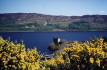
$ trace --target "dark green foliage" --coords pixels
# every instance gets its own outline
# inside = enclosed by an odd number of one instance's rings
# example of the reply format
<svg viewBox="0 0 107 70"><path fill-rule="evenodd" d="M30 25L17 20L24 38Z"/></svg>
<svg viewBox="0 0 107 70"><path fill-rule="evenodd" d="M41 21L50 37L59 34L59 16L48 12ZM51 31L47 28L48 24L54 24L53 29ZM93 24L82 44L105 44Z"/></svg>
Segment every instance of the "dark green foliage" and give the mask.
<svg viewBox="0 0 107 70"><path fill-rule="evenodd" d="M36 31L51 31L55 28L52 26L40 26L42 27L38 27L37 26Z"/></svg>
<svg viewBox="0 0 107 70"><path fill-rule="evenodd" d="M60 24L49 24L46 26L52 26L56 28L56 29L60 29Z"/></svg>
<svg viewBox="0 0 107 70"><path fill-rule="evenodd" d="M13 20L9 19L0 19L0 27L2 25L13 24L15 23Z"/></svg>
<svg viewBox="0 0 107 70"><path fill-rule="evenodd" d="M18 24L14 24L16 23L12 20L6 19L2 20L4 19L0 19L0 31L53 31L54 29L58 29L68 31L92 31L103 30L107 30L107 29L106 25L105 27L98 27L102 25L101 24L99 25L100 24L95 25L91 23L84 21L78 21L70 23L68 26L63 26L60 24L47 24L46 26L42 26L44 25L36 22L22 23Z"/></svg>
<svg viewBox="0 0 107 70"><path fill-rule="evenodd" d="M90 23L83 21L77 21L79 22L74 22L68 25L68 30L73 31L71 30L76 31L85 31L98 30L104 30L105 29L106 31L107 28L103 28L103 29L99 27L94 26Z"/></svg>
<svg viewBox="0 0 107 70"><path fill-rule="evenodd" d="M22 23L18 24L14 24L11 22L6 22L8 21L5 22L0 24L0 27L21 27L30 26L28 27L32 26L36 26L34 27L42 26L36 22L29 23L25 23L21 24ZM4 23L5 23L5 24L4 25Z"/></svg>
<svg viewBox="0 0 107 70"><path fill-rule="evenodd" d="M57 29L68 30L67 26L62 26L59 24L49 24L46 26L51 26L55 28L53 29Z"/></svg>

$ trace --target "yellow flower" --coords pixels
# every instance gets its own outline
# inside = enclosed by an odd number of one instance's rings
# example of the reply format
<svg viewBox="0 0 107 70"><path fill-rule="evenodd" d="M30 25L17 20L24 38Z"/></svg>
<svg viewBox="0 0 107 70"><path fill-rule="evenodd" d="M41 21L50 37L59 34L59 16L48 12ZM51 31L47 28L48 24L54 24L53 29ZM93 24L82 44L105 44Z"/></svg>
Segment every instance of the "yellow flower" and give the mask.
<svg viewBox="0 0 107 70"><path fill-rule="evenodd" d="M94 58L91 57L89 61L91 62L89 63L94 63Z"/></svg>
<svg viewBox="0 0 107 70"><path fill-rule="evenodd" d="M36 63L35 67L34 65L35 69L39 69L40 67L38 63Z"/></svg>
<svg viewBox="0 0 107 70"><path fill-rule="evenodd" d="M7 68L7 66L4 67Z"/></svg>
<svg viewBox="0 0 107 70"><path fill-rule="evenodd" d="M15 65L10 66L14 68L15 68Z"/></svg>
<svg viewBox="0 0 107 70"><path fill-rule="evenodd" d="M26 65L24 63L22 66L22 69L25 69L26 67Z"/></svg>
<svg viewBox="0 0 107 70"><path fill-rule="evenodd" d="M72 55L72 57L81 58L77 55Z"/></svg>
<svg viewBox="0 0 107 70"><path fill-rule="evenodd" d="M60 58L57 58L56 61L57 64L63 64L64 62L64 60Z"/></svg>
<svg viewBox="0 0 107 70"><path fill-rule="evenodd" d="M97 65L100 66L100 60L99 57L96 61Z"/></svg>

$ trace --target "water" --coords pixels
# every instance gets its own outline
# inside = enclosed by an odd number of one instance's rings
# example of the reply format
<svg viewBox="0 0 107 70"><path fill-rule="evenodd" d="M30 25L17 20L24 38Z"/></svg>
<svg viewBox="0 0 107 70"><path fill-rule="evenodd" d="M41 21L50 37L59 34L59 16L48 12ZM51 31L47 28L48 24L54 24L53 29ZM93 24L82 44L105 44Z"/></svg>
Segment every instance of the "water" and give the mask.
<svg viewBox="0 0 107 70"><path fill-rule="evenodd" d="M95 32L0 32L0 36L1 36L5 39L7 39L9 36L11 39L11 41L13 41L17 40L19 42L22 40L24 40L24 45L25 43L26 48L35 48L36 47L38 51L41 51L39 52L49 54L53 53L49 50L48 49L49 43L50 45L53 41L53 37L58 37L65 40L70 41L75 40L80 41L89 40L87 41L91 40L89 38L90 36L93 40L94 39L94 35L97 37L104 36L102 37L107 37L107 31L95 31L97 32L93 31Z"/></svg>

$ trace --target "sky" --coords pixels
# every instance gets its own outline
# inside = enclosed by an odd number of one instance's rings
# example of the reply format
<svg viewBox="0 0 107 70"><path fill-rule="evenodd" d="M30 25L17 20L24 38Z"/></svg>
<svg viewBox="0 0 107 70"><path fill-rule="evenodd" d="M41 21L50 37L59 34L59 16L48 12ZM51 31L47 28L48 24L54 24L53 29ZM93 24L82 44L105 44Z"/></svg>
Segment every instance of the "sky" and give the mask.
<svg viewBox="0 0 107 70"><path fill-rule="evenodd" d="M50 15L58 15L71 16L75 16L90 15L97 15L95 14L103 15L107 15L107 0L0 0L0 13L36 13Z"/></svg>

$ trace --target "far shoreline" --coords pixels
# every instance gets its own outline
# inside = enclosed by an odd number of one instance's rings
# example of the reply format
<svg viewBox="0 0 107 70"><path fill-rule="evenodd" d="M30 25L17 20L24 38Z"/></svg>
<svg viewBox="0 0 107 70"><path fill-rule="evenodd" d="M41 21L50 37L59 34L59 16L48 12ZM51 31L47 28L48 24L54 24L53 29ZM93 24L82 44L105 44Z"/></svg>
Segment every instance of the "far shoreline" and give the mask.
<svg viewBox="0 0 107 70"><path fill-rule="evenodd" d="M24 32L22 33L27 32L100 32L100 31L94 30L90 31L0 31L1 33L14 32ZM106 32L107 31L102 30L101 31Z"/></svg>

